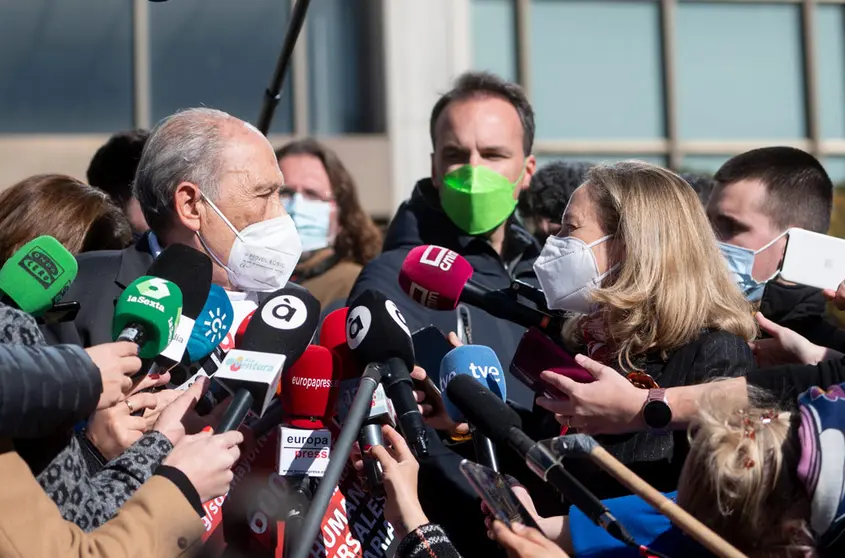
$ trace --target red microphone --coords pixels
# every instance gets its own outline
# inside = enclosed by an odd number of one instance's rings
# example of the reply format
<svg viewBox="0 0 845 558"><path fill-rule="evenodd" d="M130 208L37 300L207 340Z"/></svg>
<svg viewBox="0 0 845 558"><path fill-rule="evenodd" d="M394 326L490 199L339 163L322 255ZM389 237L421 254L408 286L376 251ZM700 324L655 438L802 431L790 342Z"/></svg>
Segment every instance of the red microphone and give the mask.
<svg viewBox="0 0 845 558"><path fill-rule="evenodd" d="M348 313L348 306L332 312L325 317L320 331L319 344L331 350L337 361L341 382L352 379L356 380L361 376L362 372L351 353L346 340L346 321Z"/></svg>
<svg viewBox="0 0 845 558"><path fill-rule="evenodd" d="M417 246L410 251L403 263L399 275L399 284L403 291L414 300L424 306L437 310L453 310L461 301L479 308L495 317L509 321L528 328L533 327L558 336L562 324L558 318L521 304L513 297L501 291L492 290L471 280L473 270L471 264L464 258L455 252L443 247L432 245Z"/></svg>
<svg viewBox="0 0 845 558"><path fill-rule="evenodd" d="M278 391L281 397L284 414L284 422L292 427L307 429L324 428L334 414L337 401L339 381L339 370L336 365L331 351L323 346L310 345L295 363L283 375Z"/></svg>

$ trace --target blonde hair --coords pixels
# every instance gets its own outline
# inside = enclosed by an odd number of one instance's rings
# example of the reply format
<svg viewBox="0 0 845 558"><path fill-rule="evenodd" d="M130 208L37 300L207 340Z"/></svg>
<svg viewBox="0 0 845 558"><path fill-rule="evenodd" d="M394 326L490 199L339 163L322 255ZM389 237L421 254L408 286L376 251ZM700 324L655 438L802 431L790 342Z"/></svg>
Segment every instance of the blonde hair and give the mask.
<svg viewBox="0 0 845 558"><path fill-rule="evenodd" d="M611 235L615 253L625 255L618 267L593 294L593 299L602 306L603 319L615 357L623 370L636 368L632 360L654 349L659 349L665 359L668 352L692 342L704 328L726 331L747 340L755 338L757 330L750 306L730 275L698 196L685 180L669 170L640 161L627 161L611 165L598 165L589 171L584 186L596 206L596 212L606 234ZM565 332L568 342L573 337Z"/></svg>
<svg viewBox="0 0 845 558"><path fill-rule="evenodd" d="M807 520L810 510L808 498L796 474L800 451L796 433L792 426L792 415L779 409L757 407L744 410L724 400L717 404L712 401L703 401L698 416L691 425L690 433L691 447L679 480L678 504L744 553L754 557L783 556L806 556L814 554L813 538Z"/></svg>

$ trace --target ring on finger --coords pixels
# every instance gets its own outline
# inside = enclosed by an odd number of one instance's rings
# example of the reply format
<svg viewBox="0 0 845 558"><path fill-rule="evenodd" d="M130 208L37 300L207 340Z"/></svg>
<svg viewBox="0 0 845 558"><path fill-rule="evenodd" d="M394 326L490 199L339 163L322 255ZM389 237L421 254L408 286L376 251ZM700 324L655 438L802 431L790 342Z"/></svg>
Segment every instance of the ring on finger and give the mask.
<svg viewBox="0 0 845 558"><path fill-rule="evenodd" d="M123 402L125 403L131 413L133 413L135 410L130 400L129 399L125 399Z"/></svg>

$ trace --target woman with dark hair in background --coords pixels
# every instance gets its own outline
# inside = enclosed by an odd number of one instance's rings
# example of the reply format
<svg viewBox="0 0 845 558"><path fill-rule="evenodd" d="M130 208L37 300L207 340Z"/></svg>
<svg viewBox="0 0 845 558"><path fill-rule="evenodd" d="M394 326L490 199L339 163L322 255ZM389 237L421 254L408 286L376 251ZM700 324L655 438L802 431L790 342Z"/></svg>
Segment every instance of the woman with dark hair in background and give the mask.
<svg viewBox="0 0 845 558"><path fill-rule="evenodd" d="M66 175L46 174L28 177L0 193L0 262L4 262L17 250L32 239L44 235L53 236L73 254L91 251L124 248L132 241L131 227L123 213L104 192Z"/></svg>
<svg viewBox="0 0 845 558"><path fill-rule="evenodd" d="M281 193L285 208L292 218L302 241L303 253L292 279L306 288L319 300L323 308L336 301L345 302L363 266L375 257L381 249L382 235L373 221L363 210L358 199L356 186L349 172L334 152L314 139L304 139L289 143L275 152L285 180Z"/></svg>

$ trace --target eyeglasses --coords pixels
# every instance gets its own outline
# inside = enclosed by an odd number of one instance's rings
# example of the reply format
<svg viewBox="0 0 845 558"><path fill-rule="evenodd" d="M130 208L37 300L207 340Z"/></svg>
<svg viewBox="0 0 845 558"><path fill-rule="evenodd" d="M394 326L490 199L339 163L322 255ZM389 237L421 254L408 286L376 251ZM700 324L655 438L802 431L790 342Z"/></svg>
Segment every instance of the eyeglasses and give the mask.
<svg viewBox="0 0 845 558"><path fill-rule="evenodd" d="M282 200L288 200L292 198L294 194L298 193L305 199L311 201L335 202L333 196L326 197L320 192L313 188L306 186L288 184L284 184L280 190L280 196Z"/></svg>

